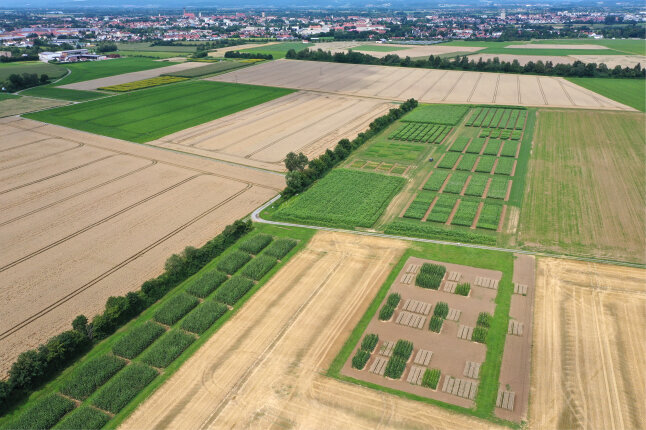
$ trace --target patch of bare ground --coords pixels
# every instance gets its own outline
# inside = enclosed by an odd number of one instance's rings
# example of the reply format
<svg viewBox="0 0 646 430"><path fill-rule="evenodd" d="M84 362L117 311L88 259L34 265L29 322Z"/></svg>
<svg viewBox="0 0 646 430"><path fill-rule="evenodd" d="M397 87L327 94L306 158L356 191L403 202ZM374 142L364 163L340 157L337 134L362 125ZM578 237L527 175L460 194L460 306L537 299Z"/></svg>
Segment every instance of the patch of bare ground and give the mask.
<svg viewBox="0 0 646 430"><path fill-rule="evenodd" d="M646 326L646 271L640 269L555 259L539 258L537 267L536 294L534 316L534 343L532 355L532 377L529 428L542 429L566 428L571 429L641 429L646 421L646 372L643 365L646 349L642 328Z"/></svg>
<svg viewBox="0 0 646 430"><path fill-rule="evenodd" d="M0 151L3 155L0 177L0 232L3 250L0 256L0 275L3 281L0 300L4 305L0 326L0 372L4 373L19 354L68 328L73 318L81 312L90 317L102 310L108 297L123 294L138 289L142 282L160 274L167 258L188 245L200 246L218 234L228 224L244 216L276 194L285 183L282 176L148 147L24 119L0 122L0 136L7 128L8 138L1 141Z"/></svg>
<svg viewBox="0 0 646 430"><path fill-rule="evenodd" d="M8 99L0 101L0 117L7 117L21 114L71 104L67 101L24 96L19 97L21 98Z"/></svg>

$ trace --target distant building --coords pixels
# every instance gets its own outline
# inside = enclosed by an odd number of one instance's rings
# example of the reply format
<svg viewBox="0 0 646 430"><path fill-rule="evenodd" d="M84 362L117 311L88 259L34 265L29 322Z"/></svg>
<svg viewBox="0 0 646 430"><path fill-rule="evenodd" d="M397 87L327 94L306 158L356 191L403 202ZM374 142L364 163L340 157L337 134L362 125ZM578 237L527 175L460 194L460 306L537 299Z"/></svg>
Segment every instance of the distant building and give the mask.
<svg viewBox="0 0 646 430"><path fill-rule="evenodd" d="M52 52L43 52L39 53L39 60L45 62L53 61L64 62L94 61L103 60L109 58L104 55L89 53L88 49L74 49L76 50L71 50Z"/></svg>

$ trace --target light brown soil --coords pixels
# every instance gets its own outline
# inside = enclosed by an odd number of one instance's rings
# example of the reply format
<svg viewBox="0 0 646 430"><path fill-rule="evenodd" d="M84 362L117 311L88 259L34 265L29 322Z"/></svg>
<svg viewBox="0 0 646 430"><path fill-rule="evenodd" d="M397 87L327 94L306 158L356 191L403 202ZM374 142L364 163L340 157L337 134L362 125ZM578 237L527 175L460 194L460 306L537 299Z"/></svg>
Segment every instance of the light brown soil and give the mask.
<svg viewBox="0 0 646 430"><path fill-rule="evenodd" d="M643 67L646 65L646 56L632 55L572 55L571 58L587 63L594 63L598 64L603 63L612 69L618 65L622 67L629 67L631 68L639 64Z"/></svg>
<svg viewBox="0 0 646 430"><path fill-rule="evenodd" d="M470 228L473 229L475 229L477 225L482 209L484 205L484 202L480 202L477 209L474 219Z"/></svg>
<svg viewBox="0 0 646 430"><path fill-rule="evenodd" d="M95 90L101 87L116 85L157 77L164 74L181 71L197 67L204 66L205 63L188 61L169 66L117 75L85 81L60 86L60 88L80 90Z"/></svg>
<svg viewBox="0 0 646 430"><path fill-rule="evenodd" d="M646 270L633 268L542 258L538 260L534 320L534 344L532 356L532 377L529 427L537 429L633 429L642 428L646 420L646 371L644 367L646 352L643 329L646 325Z"/></svg>
<svg viewBox="0 0 646 430"><path fill-rule="evenodd" d="M472 428L483 421L449 412L444 409L378 392L371 389L338 381L323 375L407 245L398 241L319 231L302 252L297 255L250 299L248 303L161 387L144 402L123 425L123 429L160 428L280 428L286 426L296 428L420 428L432 425L456 428Z"/></svg>
<svg viewBox="0 0 646 430"><path fill-rule="evenodd" d="M455 204L445 224L449 226L452 222L453 217L454 217L457 212L459 206L461 202L461 199L458 199Z"/></svg>
<svg viewBox="0 0 646 430"><path fill-rule="evenodd" d="M380 346L383 341L395 341L402 339L413 342L414 348L407 370L399 381L369 372L370 363L377 357L379 345L362 371L351 368L352 354L342 369L342 374L383 386L400 390L469 408L474 406L474 401L442 392L441 387L446 376L462 378L466 360L481 363L486 359L486 345L457 338L458 329L461 324L475 328L479 312L487 312L494 315L496 290L473 286L476 276L483 276L500 281L502 276L500 272L410 257L406 262L402 270L389 290L388 294L397 293L401 295L401 301L391 320L386 322L378 320L378 311L365 330L364 335L374 333L379 335ZM424 289L411 284L401 283L408 264L421 264L427 262L444 265L447 269L447 273L455 270L463 275L461 282L468 282L472 284L471 294L466 297L443 291L441 286L439 290ZM395 323L397 317L402 310L407 298L431 304L432 306L441 301L446 302L450 309L460 310L461 314L458 322L445 320L439 333L430 332L428 326L433 310L428 315L423 329L412 328ZM440 369L442 373L437 390L410 384L406 380L412 360L419 349L432 351L433 355L427 367Z"/></svg>
<svg viewBox="0 0 646 430"><path fill-rule="evenodd" d="M19 97L21 98L12 99L8 99L0 101L0 118L51 108L71 104L67 101L24 96Z"/></svg>
<svg viewBox="0 0 646 430"><path fill-rule="evenodd" d="M334 147L341 138L354 139L358 133L364 131L375 118L384 114L395 105L379 100L358 98L308 92L298 92L222 118L166 136L150 143L156 145L241 164L273 170L284 171L283 160L288 152L302 152L311 159Z"/></svg>
<svg viewBox="0 0 646 430"><path fill-rule="evenodd" d="M572 84L561 78L472 72L432 70L421 70L383 66L358 65L289 60L277 60L249 68L240 69L206 79L218 81L247 83L362 96L390 100L405 100L412 97L422 102L446 103L466 103L471 99L481 103L540 106L576 107L621 110L635 110L629 107Z"/></svg>
<svg viewBox="0 0 646 430"><path fill-rule="evenodd" d="M220 232L224 226L247 214L277 193L284 183L282 176L180 154L22 119L0 124L0 135L11 133L0 144L0 151L3 155L0 177L0 234L3 244L0 265L4 287L0 293L0 299L5 307L0 323L0 372L4 374L17 355L67 328L76 315L83 313L90 317L101 311L107 298L138 289L142 282L161 273L165 259L189 245L200 246Z"/></svg>
<svg viewBox="0 0 646 430"><path fill-rule="evenodd" d="M359 46L371 45L371 43L361 42L330 42L328 43L319 43L309 49L315 51L319 49L326 51L330 51L334 53L341 52L346 53L350 48L354 51L370 55L378 58L382 58L390 54L394 54L403 58L408 56L412 58L419 57L427 57L431 55L437 55L455 53L465 53L474 52L484 49L480 47L449 46L441 45L413 45L391 44L374 44L375 46L388 47L405 48L400 50L390 51L375 51L358 49Z"/></svg>
<svg viewBox="0 0 646 430"><path fill-rule="evenodd" d="M517 321L523 324L523 335L519 336L507 334L500 373L500 389L515 392L515 398L513 411L500 408L495 408L495 415L501 418L516 422L527 421L527 417L530 387L530 368L532 340L532 329L535 289L535 257L516 253L514 261L513 282L527 286L527 292L525 296L517 294L512 295L509 318Z"/></svg>

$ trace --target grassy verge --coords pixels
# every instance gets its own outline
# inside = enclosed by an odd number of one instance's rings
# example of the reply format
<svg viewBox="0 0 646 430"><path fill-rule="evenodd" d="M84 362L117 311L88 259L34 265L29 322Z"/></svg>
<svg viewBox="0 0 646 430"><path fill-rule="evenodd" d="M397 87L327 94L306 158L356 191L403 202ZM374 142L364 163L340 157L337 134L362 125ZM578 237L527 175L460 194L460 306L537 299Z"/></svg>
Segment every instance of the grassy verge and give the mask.
<svg viewBox="0 0 646 430"><path fill-rule="evenodd" d="M331 364L326 374L340 380L360 385L409 399L440 406L453 411L489 420L496 423L515 428L520 425L493 416L499 383L500 370L507 331L508 317L512 292L513 255L507 253L434 244L414 243L403 255L381 287L365 313ZM487 340L487 352L485 361L482 366L479 386L475 409L469 409L356 379L341 374L341 369L352 353L394 281L409 257L417 257L487 269L501 271L503 275L496 298L496 308Z"/></svg>

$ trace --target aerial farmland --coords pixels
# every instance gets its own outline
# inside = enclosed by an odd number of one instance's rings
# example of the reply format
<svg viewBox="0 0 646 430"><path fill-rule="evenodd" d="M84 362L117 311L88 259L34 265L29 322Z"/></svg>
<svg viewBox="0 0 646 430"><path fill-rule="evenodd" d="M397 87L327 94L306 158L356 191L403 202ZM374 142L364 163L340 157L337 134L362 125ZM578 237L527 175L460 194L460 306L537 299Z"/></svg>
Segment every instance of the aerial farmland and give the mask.
<svg viewBox="0 0 646 430"><path fill-rule="evenodd" d="M164 53L164 60L133 56L96 64L73 64L60 80L0 100L0 198L1 276L0 369L14 398L0 409L0 429L27 428L466 428L638 428L646 421L644 344L638 340L646 309L645 123L641 97L614 90L639 87L641 80L603 79L597 82L542 75L463 71L286 59L287 51L325 47L334 52L425 55L497 55L490 45L447 44L424 46L346 42L308 44L271 42L213 49L201 61L171 61L167 55L194 52L136 43L123 51ZM570 57L587 50L589 55L631 55L607 46L536 44L503 45L497 49ZM25 360L54 362L51 352L78 343L77 350L36 378L17 380L29 370ZM221 57L229 53L274 55L274 59Z"/></svg>

